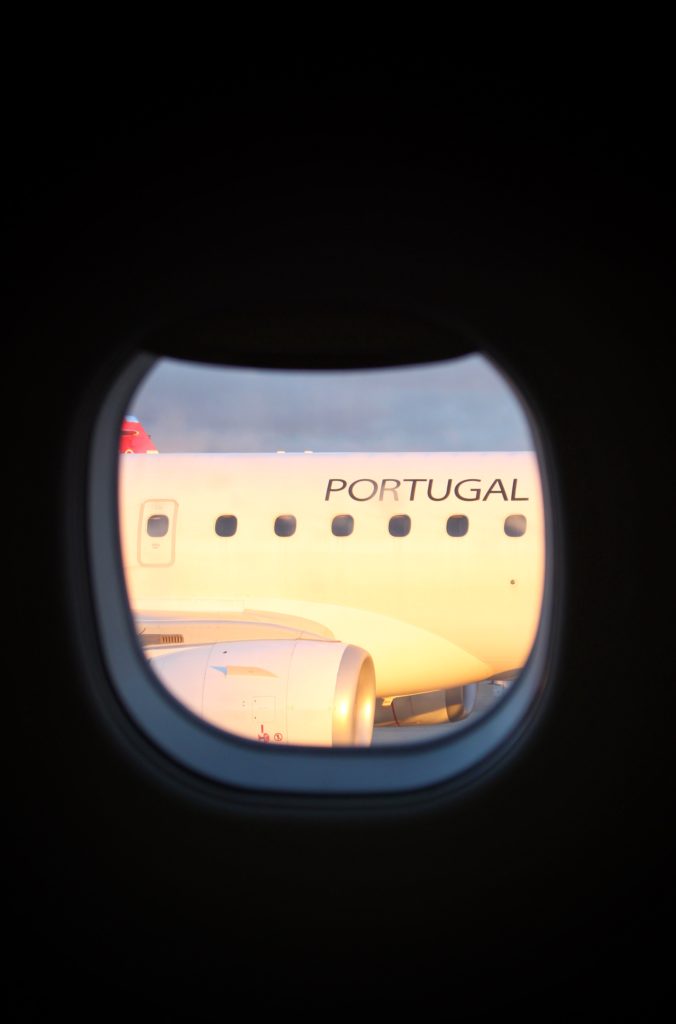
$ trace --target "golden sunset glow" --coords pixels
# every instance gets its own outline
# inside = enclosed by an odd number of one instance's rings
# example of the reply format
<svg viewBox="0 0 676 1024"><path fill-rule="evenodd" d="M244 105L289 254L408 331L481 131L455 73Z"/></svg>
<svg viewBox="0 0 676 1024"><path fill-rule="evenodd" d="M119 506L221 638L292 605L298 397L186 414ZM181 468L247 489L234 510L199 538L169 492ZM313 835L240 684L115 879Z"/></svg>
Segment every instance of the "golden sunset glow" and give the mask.
<svg viewBox="0 0 676 1024"><path fill-rule="evenodd" d="M515 675L526 661L538 629L544 574L543 504L537 460L533 452L192 454L121 456L119 510L124 567L129 597L144 648L161 680L192 710L218 726L262 742L321 745L364 741L363 721L374 725L377 699L392 710L392 723L435 724L463 716L463 696L473 684ZM364 657L373 664L368 683L362 680Z"/></svg>

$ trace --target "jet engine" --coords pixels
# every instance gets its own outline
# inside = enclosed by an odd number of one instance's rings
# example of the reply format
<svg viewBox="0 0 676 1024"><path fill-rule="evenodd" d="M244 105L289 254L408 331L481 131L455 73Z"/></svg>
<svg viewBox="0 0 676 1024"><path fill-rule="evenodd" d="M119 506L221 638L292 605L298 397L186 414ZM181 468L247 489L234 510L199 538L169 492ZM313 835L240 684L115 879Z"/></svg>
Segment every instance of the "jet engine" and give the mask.
<svg viewBox="0 0 676 1024"><path fill-rule="evenodd" d="M355 646L328 640L280 640L236 641L166 648L144 648L152 668L166 688L184 705L199 716L222 729L250 739L268 743L322 746L368 746L372 739L375 709L375 673L372 659L367 652Z"/></svg>

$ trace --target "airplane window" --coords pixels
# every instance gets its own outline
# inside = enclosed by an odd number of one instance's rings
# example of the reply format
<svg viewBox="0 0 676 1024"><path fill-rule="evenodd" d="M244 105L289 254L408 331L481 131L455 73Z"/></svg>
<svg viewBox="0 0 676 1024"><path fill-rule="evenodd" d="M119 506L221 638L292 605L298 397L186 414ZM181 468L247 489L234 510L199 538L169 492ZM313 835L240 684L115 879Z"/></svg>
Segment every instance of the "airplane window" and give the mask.
<svg viewBox="0 0 676 1024"><path fill-rule="evenodd" d="M350 515L338 515L332 521L332 531L333 535L341 537L348 536L352 534L354 527L354 518Z"/></svg>
<svg viewBox="0 0 676 1024"><path fill-rule="evenodd" d="M463 515L455 515L448 518L446 526L447 532L448 535L454 537L462 537L466 535L468 531L469 523L468 518Z"/></svg>
<svg viewBox="0 0 676 1024"><path fill-rule="evenodd" d="M151 515L148 519L146 529L149 536L157 538L164 537L168 533L169 525L169 518L165 515Z"/></svg>
<svg viewBox="0 0 676 1024"><path fill-rule="evenodd" d="M246 758L284 747L284 759L270 764L270 787L312 788L388 790L409 770L420 780L444 777L449 763L467 766L483 747L473 727L501 712L507 722L532 699L528 671L537 648L545 587L545 507L540 462L525 405L494 362L477 354L440 363L348 371L295 371L207 365L141 356L134 380L108 429L117 431L115 523L123 559L125 612L116 621L133 623L137 648L156 691L139 681L132 666L115 682L157 742L168 748L178 735L185 737L182 759L214 776L252 786L261 769L243 767ZM323 761L319 772L286 752L349 747L366 760ZM404 746L429 750L425 759L373 775L369 757L385 757ZM130 455L119 425L132 421L139 427L139 444ZM158 707L156 718L147 717L156 692L175 703ZM109 579L98 588L102 604L110 599ZM120 655L119 636L108 647L112 661ZM501 544L503 535L523 538L519 545ZM484 742L490 745L501 732L493 728ZM251 741L251 754L242 754L241 740ZM334 544L333 537L351 536L349 544ZM446 536L469 539L457 545L447 541ZM238 534L237 545L220 541ZM291 545L274 540L295 536Z"/></svg>
<svg viewBox="0 0 676 1024"><path fill-rule="evenodd" d="M296 530L296 518L292 515L281 515L276 518L274 526L275 535L282 537L288 537L293 535Z"/></svg>
<svg viewBox="0 0 676 1024"><path fill-rule="evenodd" d="M524 535L526 531L526 516L519 514L511 515L506 518L504 524L504 531L507 536L512 537L520 537Z"/></svg>
<svg viewBox="0 0 676 1024"><path fill-rule="evenodd" d="M407 515L398 515L392 517L389 521L388 527L390 535L394 537L403 537L409 534L411 527L411 518Z"/></svg>
<svg viewBox="0 0 676 1024"><path fill-rule="evenodd" d="M215 526L215 531L218 536L223 537L231 537L236 533L237 527L237 518L232 515L220 515L216 521Z"/></svg>

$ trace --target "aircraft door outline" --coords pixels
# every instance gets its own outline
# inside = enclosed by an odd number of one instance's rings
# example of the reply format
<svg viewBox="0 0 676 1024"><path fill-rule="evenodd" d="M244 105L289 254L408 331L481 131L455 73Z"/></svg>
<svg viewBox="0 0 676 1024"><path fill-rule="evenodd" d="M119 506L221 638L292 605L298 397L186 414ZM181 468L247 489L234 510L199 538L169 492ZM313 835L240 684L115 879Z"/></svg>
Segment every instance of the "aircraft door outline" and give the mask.
<svg viewBox="0 0 676 1024"><path fill-rule="evenodd" d="M141 507L138 536L138 563L146 566L169 566L173 564L175 556L175 538L178 503L170 499L154 499L145 501Z"/></svg>

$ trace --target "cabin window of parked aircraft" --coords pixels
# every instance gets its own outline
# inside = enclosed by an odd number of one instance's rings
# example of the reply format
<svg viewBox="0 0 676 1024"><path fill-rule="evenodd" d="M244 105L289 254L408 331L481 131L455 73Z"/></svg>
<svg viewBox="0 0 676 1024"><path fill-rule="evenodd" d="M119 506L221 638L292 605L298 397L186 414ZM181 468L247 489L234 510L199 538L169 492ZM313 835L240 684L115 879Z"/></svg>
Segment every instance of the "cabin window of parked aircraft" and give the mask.
<svg viewBox="0 0 676 1024"><path fill-rule="evenodd" d="M156 538L164 537L168 533L169 527L169 520L166 515L158 514L149 516L146 527L148 536Z"/></svg>
<svg viewBox="0 0 676 1024"><path fill-rule="evenodd" d="M452 537L462 537L467 534L469 526L469 521L466 515L455 515L448 518L446 525L447 534Z"/></svg>
<svg viewBox="0 0 676 1024"><path fill-rule="evenodd" d="M331 531L334 536L341 537L350 536L354 530L355 521L352 515L337 515L331 520ZM453 515L446 520L446 531L449 536L459 538L467 535L469 528L469 518L464 515ZM408 515L399 515L389 518L388 529L391 536L398 537L408 536L411 531L412 521ZM527 523L526 517L520 514L506 517L503 527L506 535L512 537L520 537L525 534ZM215 522L215 532L220 537L232 537L237 531L238 521L235 515L220 515ZM296 516L286 515L277 517L274 524L274 531L277 536L286 537L294 535L297 525ZM150 536L157 537L165 536L169 527L168 517L156 514L148 519L147 531Z"/></svg>
<svg viewBox="0 0 676 1024"><path fill-rule="evenodd" d="M237 530L237 517L233 515L222 515L217 518L215 525L215 531L218 536L223 537L229 537L234 536Z"/></svg>
<svg viewBox="0 0 676 1024"><path fill-rule="evenodd" d="M520 513L506 517L504 525L504 531L507 536L512 537L520 537L524 535L526 531L526 517Z"/></svg>
<svg viewBox="0 0 676 1024"><path fill-rule="evenodd" d="M410 533L411 527L411 518L407 515L397 515L390 518L388 525L388 529L391 536L396 537L405 537Z"/></svg>
<svg viewBox="0 0 676 1024"><path fill-rule="evenodd" d="M291 537L296 531L297 523L295 515L280 515L275 519L274 526L274 531L277 536L282 537Z"/></svg>
<svg viewBox="0 0 676 1024"><path fill-rule="evenodd" d="M354 518L350 515L338 515L333 518L331 526L332 532L334 536L343 537L351 535L354 529Z"/></svg>
<svg viewBox="0 0 676 1024"><path fill-rule="evenodd" d="M368 758L411 744L429 751L416 776L423 785L443 777L450 763L462 771L487 748L469 728L504 708L528 707L531 692L525 680L539 634L545 581L545 519L540 461L523 404L494 363L478 355L438 364L335 373L198 366L184 361L143 359L146 374L126 398L125 417L139 433L119 433L117 502L127 608L117 621L133 621L139 651L162 688L188 716L162 731L170 710L163 704L152 721L147 710L155 699L131 670L118 684L128 706L136 706L143 725L162 747L185 735L178 759L237 784L299 789L370 790L398 788L399 767L372 776ZM311 762L286 757L262 774L241 761L242 738L252 742L249 758L264 749L353 747L356 760L324 761L316 772ZM449 750L424 741L448 737ZM108 600L109 587L100 587L101 602ZM110 658L121 648L111 639Z"/></svg>

